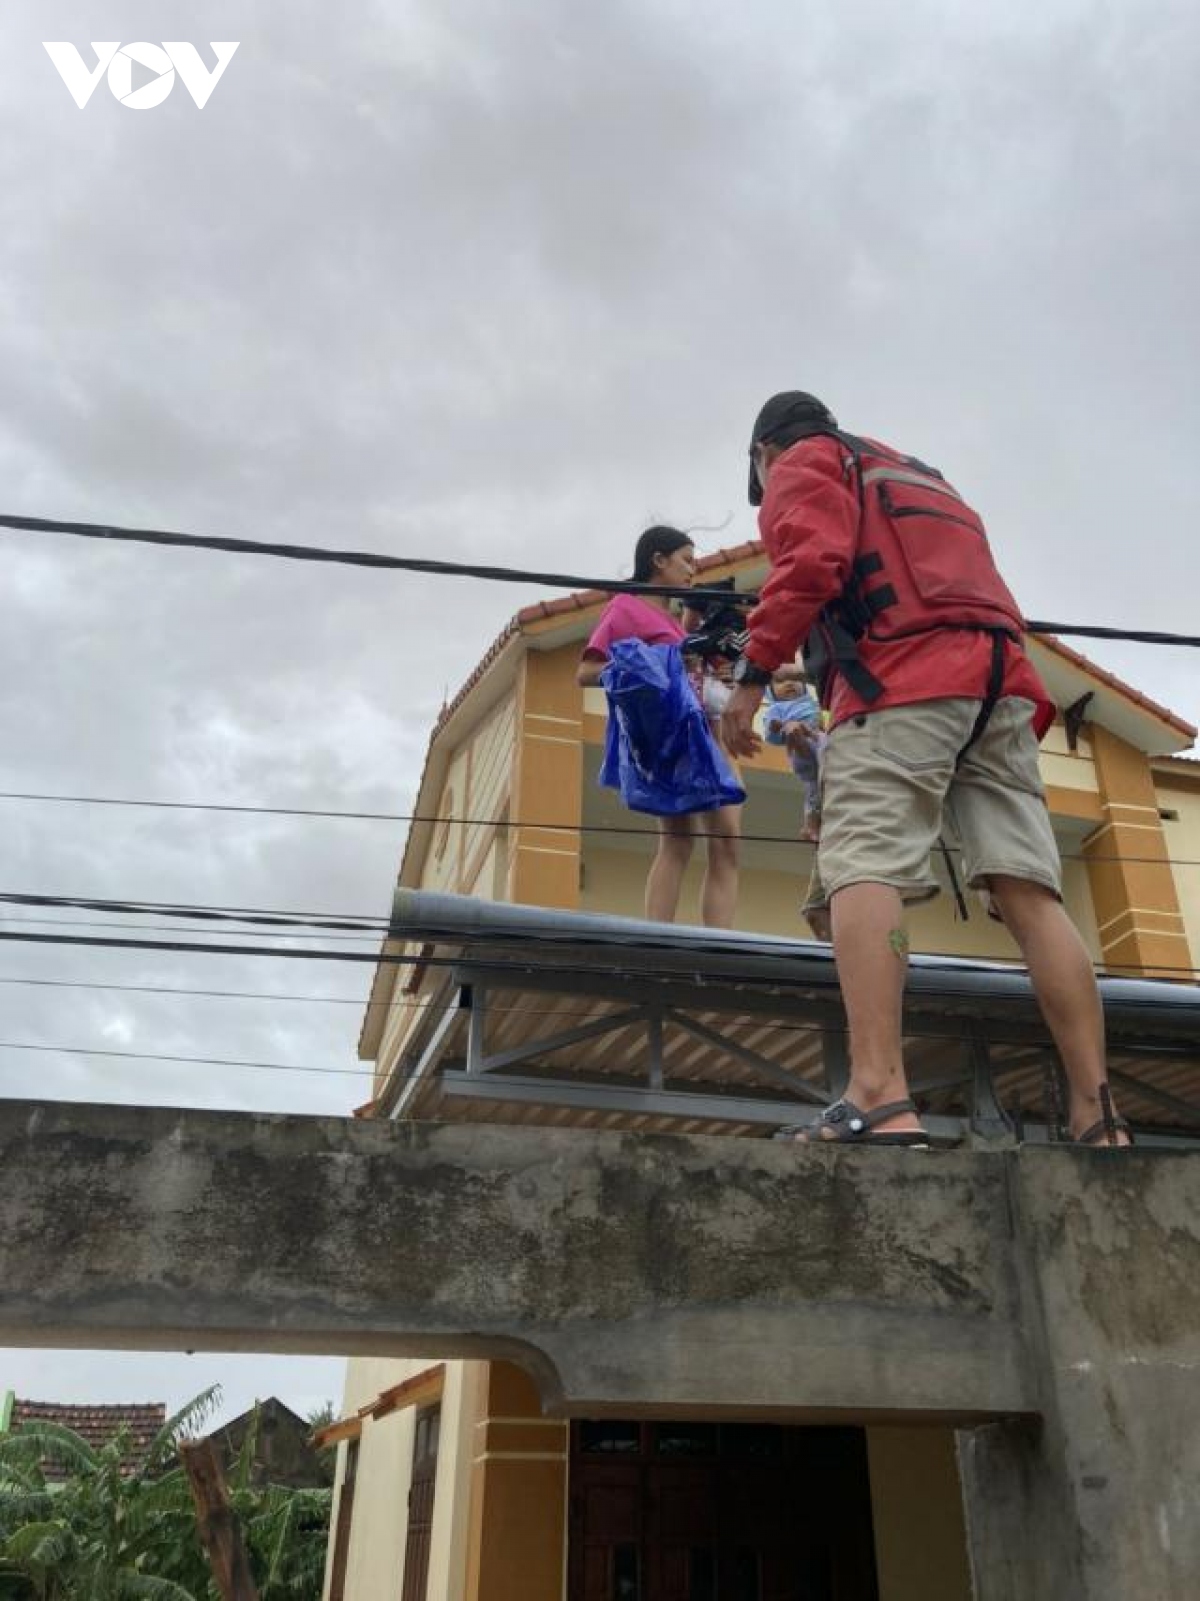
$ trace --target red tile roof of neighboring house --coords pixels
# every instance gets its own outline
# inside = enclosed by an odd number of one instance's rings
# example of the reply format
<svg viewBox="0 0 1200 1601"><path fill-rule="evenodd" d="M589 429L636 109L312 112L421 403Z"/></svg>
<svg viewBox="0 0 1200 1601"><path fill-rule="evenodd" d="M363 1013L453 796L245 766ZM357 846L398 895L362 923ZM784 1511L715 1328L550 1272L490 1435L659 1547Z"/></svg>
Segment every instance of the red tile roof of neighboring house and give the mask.
<svg viewBox="0 0 1200 1601"><path fill-rule="evenodd" d="M140 1465L153 1441L166 1422L166 1403L91 1405L63 1404L16 1398L10 1423L13 1430L28 1422L48 1422L69 1428L78 1434L94 1449L99 1449L122 1429L129 1430L129 1444L123 1459L123 1472L132 1473ZM44 1469L47 1480L67 1477L64 1471L48 1462Z"/></svg>

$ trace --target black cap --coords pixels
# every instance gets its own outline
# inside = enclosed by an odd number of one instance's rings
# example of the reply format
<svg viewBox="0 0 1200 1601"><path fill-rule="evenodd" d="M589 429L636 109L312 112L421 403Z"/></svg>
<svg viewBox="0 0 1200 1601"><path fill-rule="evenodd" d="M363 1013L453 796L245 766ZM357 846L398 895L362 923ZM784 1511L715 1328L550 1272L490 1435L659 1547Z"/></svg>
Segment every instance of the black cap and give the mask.
<svg viewBox="0 0 1200 1601"><path fill-rule="evenodd" d="M760 505L763 497L753 459L754 447L759 444L772 444L785 447L802 438L837 429L836 418L818 398L805 392L787 391L772 396L760 410L753 427L750 446L751 458L748 487L750 505Z"/></svg>

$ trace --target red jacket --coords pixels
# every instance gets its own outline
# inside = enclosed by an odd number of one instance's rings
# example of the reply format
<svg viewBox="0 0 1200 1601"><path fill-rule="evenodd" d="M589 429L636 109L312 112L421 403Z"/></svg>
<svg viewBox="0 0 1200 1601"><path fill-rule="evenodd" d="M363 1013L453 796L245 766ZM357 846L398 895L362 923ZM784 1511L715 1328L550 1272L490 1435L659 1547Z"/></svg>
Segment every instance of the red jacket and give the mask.
<svg viewBox="0 0 1200 1601"><path fill-rule="evenodd" d="M825 606L843 597L852 586L856 560L863 555L864 521L859 499L858 474L850 451L835 438L823 435L800 441L773 462L759 516L759 528L772 566L756 609L750 614L748 656L759 666L770 670L793 660ZM972 627L934 625L925 631L888 638L871 637L875 633L895 633L883 611L879 626L860 639L858 653L862 665L884 687L875 700L867 701L835 672L827 695L834 725L859 712L939 698L982 698L988 684L992 655L992 635ZM1021 695L1036 703L1035 728L1039 738L1053 720L1054 706L1017 639L1006 639L1002 695ZM1019 625L1019 614L997 574L993 587L997 607L1006 599L1008 615Z"/></svg>

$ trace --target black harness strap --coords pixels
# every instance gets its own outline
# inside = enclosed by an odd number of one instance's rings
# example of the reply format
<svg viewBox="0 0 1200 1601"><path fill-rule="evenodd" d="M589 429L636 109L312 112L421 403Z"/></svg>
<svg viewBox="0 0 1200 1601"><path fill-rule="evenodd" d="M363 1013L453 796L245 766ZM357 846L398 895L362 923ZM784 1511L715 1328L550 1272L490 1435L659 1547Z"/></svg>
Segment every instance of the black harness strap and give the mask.
<svg viewBox="0 0 1200 1601"><path fill-rule="evenodd" d="M969 736L956 757L955 768L960 767L970 749L978 740L986 729L999 698L1003 686L1005 641L1010 637L1005 629L990 630L991 640L991 655L988 681L980 708Z"/></svg>
<svg viewBox="0 0 1200 1601"><path fill-rule="evenodd" d="M939 835L938 848L941 853L959 915L964 922L969 921L968 907L955 869L949 847L944 835Z"/></svg>

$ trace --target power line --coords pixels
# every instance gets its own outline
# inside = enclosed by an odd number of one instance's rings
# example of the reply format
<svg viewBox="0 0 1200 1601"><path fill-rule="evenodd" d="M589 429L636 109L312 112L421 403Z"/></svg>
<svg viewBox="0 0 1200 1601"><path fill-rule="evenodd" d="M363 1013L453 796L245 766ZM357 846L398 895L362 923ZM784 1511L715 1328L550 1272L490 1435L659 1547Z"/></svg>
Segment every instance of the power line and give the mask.
<svg viewBox="0 0 1200 1601"><path fill-rule="evenodd" d="M124 937L76 936L15 932L0 928L0 941L91 948L126 949L293 960L319 960L401 967L460 968L470 959L461 955L404 955L384 950L370 952L229 945L197 940L185 941L148 940ZM612 965L602 970L606 976L632 981L646 980L687 982L694 971L642 965L636 968ZM524 975L546 971L543 965L531 960L488 958L489 970ZM751 988L796 988L785 976L738 973L732 981ZM595 977L597 967L556 961L554 973ZM956 971L995 972L997 964L989 959L971 963L956 959ZM962 1000L961 992L925 986L923 997ZM1200 969L1155 963L1155 972L1196 974ZM1173 1003L1148 999L1138 1001L1141 1007L1152 1010L1174 1010ZM565 950L585 942L573 939L555 942ZM1019 975L1024 969L1014 962L1008 967ZM400 929L395 938L413 940Z"/></svg>
<svg viewBox="0 0 1200 1601"><path fill-rule="evenodd" d="M203 921L248 923L267 927L310 928L324 932L352 931L361 935L379 932L388 926L389 919L376 915L348 917L331 917L324 914L279 912L260 908L217 907L188 903L144 902L99 898L43 895L18 892L0 892L0 904L78 909L113 912L125 915L164 915Z"/></svg>
<svg viewBox="0 0 1200 1601"><path fill-rule="evenodd" d="M604 593L631 593L700 601L729 601L729 591L658 586L630 581L472 563L458 563L422 558L392 556L381 553L203 535L0 514L0 527L18 531L67 535L114 542L128 542L407 572ZM1028 619L1025 626L1028 633L1067 635L1165 645L1200 646L1200 636L1145 630L1056 623ZM738 592L737 599L752 602L759 598L752 592Z"/></svg>
<svg viewBox="0 0 1200 1601"><path fill-rule="evenodd" d="M594 824L464 816L459 814L397 813L185 801L168 801L127 797L106 797L35 792L0 792L0 801L74 804L137 809L208 812L321 819L375 821L471 828L494 828L508 832L521 829L565 834L630 836L654 841L657 837L652 827L603 822ZM1175 857L1170 858L1075 852L1059 852L1062 861L1114 862L1199 867L1200 860ZM795 835L743 832L737 837L744 843L782 844L800 848L807 844ZM953 854L962 854L962 846L949 842L947 847Z"/></svg>
<svg viewBox="0 0 1200 1601"><path fill-rule="evenodd" d="M120 915L164 912L180 921L245 922L315 929L313 934L254 934L258 938L295 939L322 937L352 943L378 938L407 942L413 938L402 927L394 928L389 918L363 918L358 934L340 935L326 930L356 925L319 917L310 923L308 913L266 913L256 909L227 908L176 903L146 903L0 892L0 902L66 908L83 906ZM274 954L285 957L322 956L321 952L242 945L218 948L222 952L257 955ZM399 959L373 949L369 952L326 952L327 958L385 962ZM183 942L157 941L148 948L210 953L210 947L194 940ZM73 942L66 936L6 933L0 928L0 938L66 943ZM117 928L183 934L191 931L170 926L119 924ZM115 925L79 923L72 919L31 919L27 921L65 927ZM1157 972L1200 974L1198 967L1154 964ZM78 944L122 945L120 940L88 940L80 936ZM232 931L231 937L252 938L249 932ZM437 958L408 958L414 963L422 960L435 965ZM0 916L0 924L24 920ZM134 940L129 948L144 948ZM1101 972L1105 964L1092 964Z"/></svg>
<svg viewBox="0 0 1200 1601"><path fill-rule="evenodd" d="M186 986L146 985L80 980L52 979L9 975L0 977L0 985L76 990L82 990L182 997L236 999L353 1006L360 1009L419 1010L427 1006L429 1001L407 1000L374 1001L357 997L303 994L295 992L262 992L195 988Z"/></svg>
<svg viewBox="0 0 1200 1601"><path fill-rule="evenodd" d="M67 918L13 916L0 912L0 924L5 926L17 924L55 928L71 928L128 929L140 932L179 933L190 932L174 924L133 923ZM285 941L311 940L321 938L347 944L376 943L385 929L381 928L359 934L341 934L312 932L278 933L255 931L253 937ZM232 930L229 937L238 937L238 930ZM251 931L247 930L244 937L251 938Z"/></svg>
<svg viewBox="0 0 1200 1601"><path fill-rule="evenodd" d="M87 1047L51 1045L14 1041L0 1041L0 1050L21 1051L160 1062L182 1065L200 1065L360 1078L376 1076L373 1069L341 1069L299 1064L287 1064L250 1060L197 1057L153 1052L137 1052Z"/></svg>

